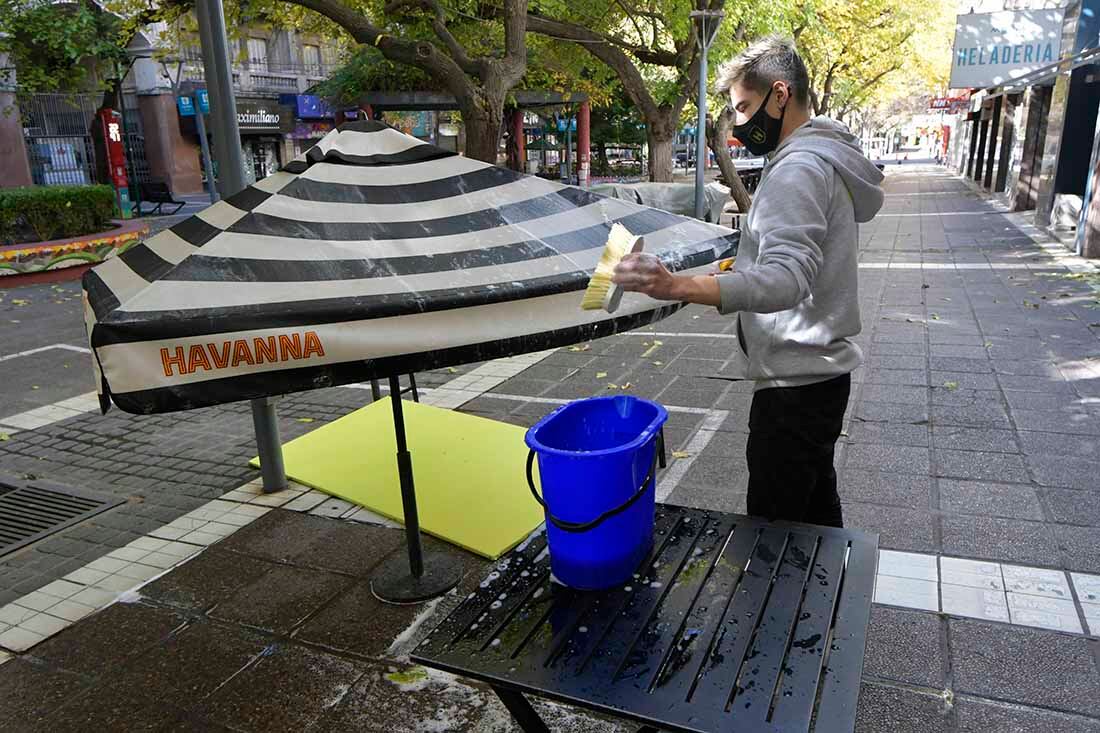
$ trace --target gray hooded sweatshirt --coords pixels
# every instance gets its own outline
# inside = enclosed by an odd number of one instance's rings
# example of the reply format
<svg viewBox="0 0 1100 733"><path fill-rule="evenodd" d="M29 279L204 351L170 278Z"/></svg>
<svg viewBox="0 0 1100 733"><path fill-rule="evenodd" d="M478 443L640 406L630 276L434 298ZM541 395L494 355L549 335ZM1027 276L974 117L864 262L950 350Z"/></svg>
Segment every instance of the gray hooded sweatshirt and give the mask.
<svg viewBox="0 0 1100 733"><path fill-rule="evenodd" d="M721 314L737 314L742 376L756 381L756 389L807 385L852 372L863 361L860 349L850 339L861 331L858 295L858 222L869 222L883 205L882 174L861 152L856 139L843 125L825 117L816 117L790 134L777 148L764 170L751 207L744 220L734 271L719 275Z"/></svg>

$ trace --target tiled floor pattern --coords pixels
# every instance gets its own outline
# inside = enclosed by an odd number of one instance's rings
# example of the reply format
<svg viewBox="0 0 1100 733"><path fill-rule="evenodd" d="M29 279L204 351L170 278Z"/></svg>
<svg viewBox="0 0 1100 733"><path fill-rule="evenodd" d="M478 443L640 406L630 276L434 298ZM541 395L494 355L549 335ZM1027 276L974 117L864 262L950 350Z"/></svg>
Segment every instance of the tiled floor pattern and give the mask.
<svg viewBox="0 0 1100 733"><path fill-rule="evenodd" d="M927 554L881 550L874 602L890 605L1079 634L1085 633L1100 637L1100 576L1050 569Z"/></svg>

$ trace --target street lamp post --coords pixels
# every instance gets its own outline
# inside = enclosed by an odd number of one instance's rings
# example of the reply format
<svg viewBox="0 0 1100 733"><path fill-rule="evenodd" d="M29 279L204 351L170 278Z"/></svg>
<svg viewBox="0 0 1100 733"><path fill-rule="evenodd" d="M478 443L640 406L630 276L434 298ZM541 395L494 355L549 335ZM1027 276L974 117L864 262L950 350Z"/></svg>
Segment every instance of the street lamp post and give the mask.
<svg viewBox="0 0 1100 733"><path fill-rule="evenodd" d="M696 133L695 215L696 218L702 220L704 215L704 180L706 156L706 122L707 102L706 97L707 75L707 57L708 49L725 15L723 11L695 10L689 14L696 27L696 41L700 51L699 79L697 105L698 115Z"/></svg>
<svg viewBox="0 0 1100 733"><path fill-rule="evenodd" d="M215 155L219 165L219 177L223 199L236 194L245 187L244 167L233 87L232 73L222 0L197 0L196 5L200 39L211 108L209 117L214 136ZM250 401L265 493L286 489L287 484L274 397L265 397Z"/></svg>

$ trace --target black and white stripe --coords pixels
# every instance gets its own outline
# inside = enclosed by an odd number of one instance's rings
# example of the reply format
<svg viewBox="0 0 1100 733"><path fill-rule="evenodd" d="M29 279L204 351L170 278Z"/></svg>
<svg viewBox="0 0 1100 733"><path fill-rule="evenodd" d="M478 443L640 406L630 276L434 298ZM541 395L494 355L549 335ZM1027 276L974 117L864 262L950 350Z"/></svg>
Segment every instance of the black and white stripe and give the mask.
<svg viewBox="0 0 1100 733"><path fill-rule="evenodd" d="M343 125L281 171L151 238L85 274L86 320L105 392L124 410L141 413L169 411L338 384L548 348L632 328L663 318L678 307L628 293L616 315L579 310L580 297L615 221L646 237L646 247L675 271L701 272L736 249L737 235L730 230L495 167L441 150L374 121ZM304 356L295 344L308 331L318 347ZM286 346L273 361L269 352L277 338Z"/></svg>

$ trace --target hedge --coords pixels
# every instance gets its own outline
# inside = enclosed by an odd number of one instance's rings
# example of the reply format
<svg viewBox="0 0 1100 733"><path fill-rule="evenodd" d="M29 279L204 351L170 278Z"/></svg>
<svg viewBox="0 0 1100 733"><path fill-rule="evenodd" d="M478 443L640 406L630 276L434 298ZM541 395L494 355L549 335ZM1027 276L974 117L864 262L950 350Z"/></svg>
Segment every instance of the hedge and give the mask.
<svg viewBox="0 0 1100 733"><path fill-rule="evenodd" d="M111 227L110 220L116 213L114 189L105 185L84 185L80 186L42 186L7 189L0 189L0 242L7 244L65 238L103 231Z"/></svg>

